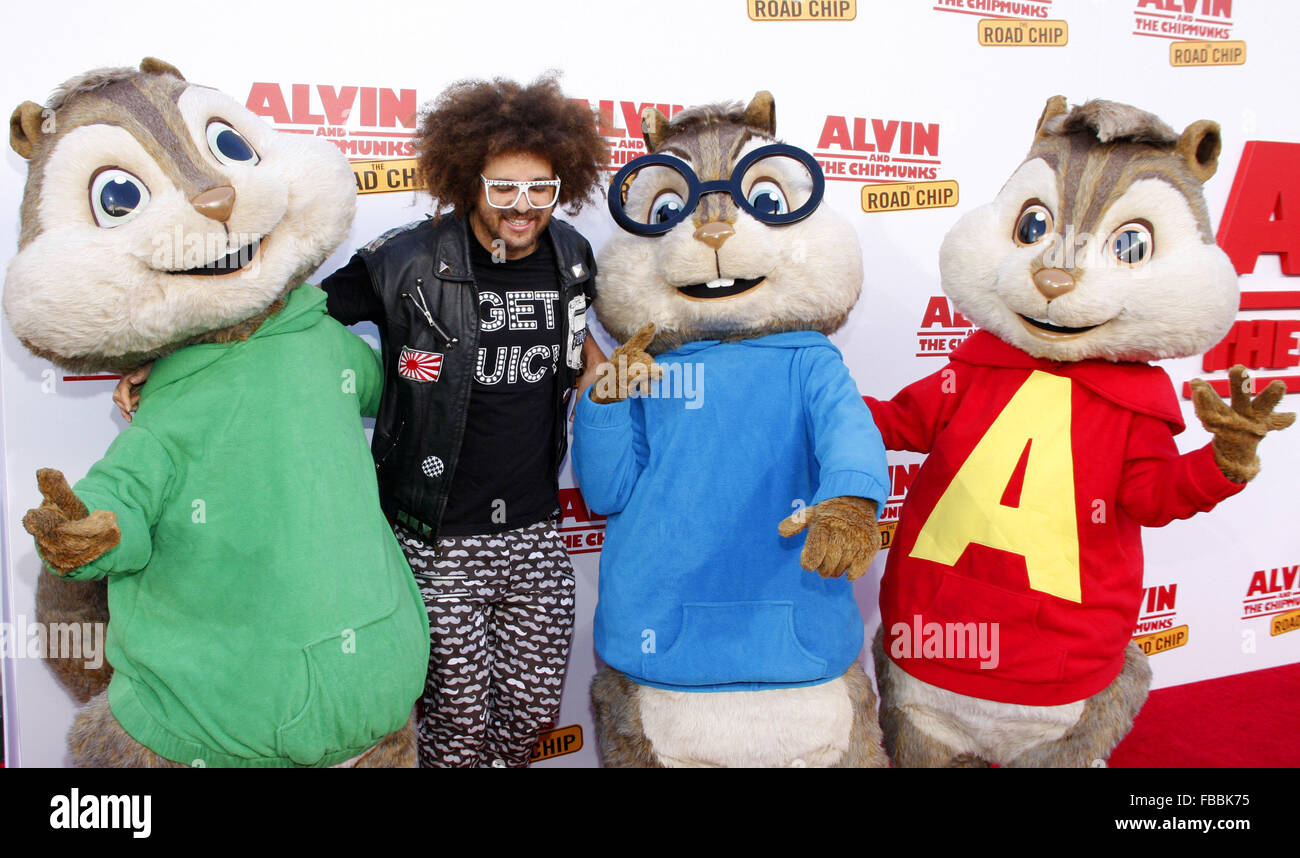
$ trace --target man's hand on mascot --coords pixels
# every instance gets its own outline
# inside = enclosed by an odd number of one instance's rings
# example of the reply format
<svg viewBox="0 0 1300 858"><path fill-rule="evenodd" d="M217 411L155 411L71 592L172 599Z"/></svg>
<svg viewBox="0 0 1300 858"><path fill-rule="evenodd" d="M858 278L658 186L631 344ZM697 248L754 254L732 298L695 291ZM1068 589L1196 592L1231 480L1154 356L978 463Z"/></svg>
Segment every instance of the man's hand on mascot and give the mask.
<svg viewBox="0 0 1300 858"><path fill-rule="evenodd" d="M644 349L653 341L656 328L652 322L642 328L625 343L617 348L606 362L598 366L596 380L592 388L591 400L598 404L607 404L624 400L637 391L648 392L649 383L661 379L663 370Z"/></svg>
<svg viewBox="0 0 1300 858"><path fill-rule="evenodd" d="M120 540L120 533L114 513L104 510L89 513L59 470L41 469L37 471L38 487L43 497L43 505L27 512L23 519L24 528L35 537L42 559L52 569L63 575L93 561L117 545Z"/></svg>
<svg viewBox="0 0 1300 858"><path fill-rule="evenodd" d="M1296 420L1295 413L1273 411L1286 391L1283 381L1275 381L1252 399L1253 388L1249 384L1245 367L1236 364L1230 371L1230 407L1204 380L1196 379L1191 382L1195 412L1205 428L1214 435L1213 449L1216 462L1224 475L1233 482L1243 483L1252 479L1261 469L1256 447L1266 433L1287 428Z"/></svg>
<svg viewBox="0 0 1300 858"><path fill-rule="evenodd" d="M865 573L881 546L881 538L876 520L877 504L873 501L861 497L842 496L829 499L812 507L801 509L781 522L777 528L783 537L790 537L808 528L808 535L801 556L801 564L804 569L817 572L823 577L839 577L847 572L848 580L854 581Z"/></svg>
<svg viewBox="0 0 1300 858"><path fill-rule="evenodd" d="M151 371L152 362L143 365L130 373L123 375L114 389L113 401L118 407L123 417L127 422L131 422L133 413L138 409L139 401L139 393Z"/></svg>

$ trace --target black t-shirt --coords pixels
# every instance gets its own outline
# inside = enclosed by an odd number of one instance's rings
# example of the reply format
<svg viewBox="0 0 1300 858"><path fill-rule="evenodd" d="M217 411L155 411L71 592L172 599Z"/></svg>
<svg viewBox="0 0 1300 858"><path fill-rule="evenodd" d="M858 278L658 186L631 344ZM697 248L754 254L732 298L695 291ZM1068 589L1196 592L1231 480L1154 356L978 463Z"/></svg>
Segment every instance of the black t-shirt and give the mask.
<svg viewBox="0 0 1300 858"><path fill-rule="evenodd" d="M479 293L479 344L463 440L439 532L451 536L498 532L532 524L550 517L557 509L558 463L554 461L558 372L563 360L561 291L553 249L545 235L534 252L519 260L497 260L470 235L470 262Z"/></svg>

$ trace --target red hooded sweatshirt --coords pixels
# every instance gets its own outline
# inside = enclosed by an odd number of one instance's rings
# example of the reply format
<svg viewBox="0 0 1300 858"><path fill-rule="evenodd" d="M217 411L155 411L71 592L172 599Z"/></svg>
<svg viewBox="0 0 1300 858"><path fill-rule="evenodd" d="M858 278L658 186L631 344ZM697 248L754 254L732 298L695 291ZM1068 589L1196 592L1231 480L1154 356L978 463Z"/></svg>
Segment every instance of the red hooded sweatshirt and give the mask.
<svg viewBox="0 0 1300 858"><path fill-rule="evenodd" d="M1143 581L1140 527L1154 527L1207 510L1244 487L1225 478L1214 461L1211 444L1180 456L1172 436L1185 429L1174 389L1164 370L1142 363L1053 362L1036 358L980 330L954 352L947 367L905 388L889 403L866 398L888 449L929 453L909 492L887 560L880 598L886 650L901 669L926 682L967 696L1019 704L1056 706L1095 695L1117 676L1140 609ZM995 651L977 652L977 634Z"/></svg>

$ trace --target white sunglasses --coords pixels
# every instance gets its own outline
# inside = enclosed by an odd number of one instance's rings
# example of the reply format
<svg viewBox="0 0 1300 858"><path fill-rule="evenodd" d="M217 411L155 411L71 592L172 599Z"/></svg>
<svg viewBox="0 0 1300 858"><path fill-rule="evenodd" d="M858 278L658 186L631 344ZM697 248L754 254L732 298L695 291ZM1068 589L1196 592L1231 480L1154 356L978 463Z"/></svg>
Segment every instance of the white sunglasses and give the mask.
<svg viewBox="0 0 1300 858"><path fill-rule="evenodd" d="M521 196L526 198L530 206L537 209L549 209L557 203L561 180L517 181L490 179L480 175L485 187L485 197L490 206L497 209L511 209L516 206ZM513 196L509 190L514 189Z"/></svg>

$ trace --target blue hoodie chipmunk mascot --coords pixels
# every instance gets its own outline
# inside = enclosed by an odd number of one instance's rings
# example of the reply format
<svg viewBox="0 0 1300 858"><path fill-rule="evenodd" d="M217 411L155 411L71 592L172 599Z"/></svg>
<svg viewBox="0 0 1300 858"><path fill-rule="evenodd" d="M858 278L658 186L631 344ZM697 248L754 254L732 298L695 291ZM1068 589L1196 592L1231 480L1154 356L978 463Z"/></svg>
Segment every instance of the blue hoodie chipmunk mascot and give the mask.
<svg viewBox="0 0 1300 858"><path fill-rule="evenodd" d="M611 185L611 212L623 229L602 248L596 312L605 328L622 342L576 407L574 468L590 508L609 516L602 557L594 642L606 667L592 686L600 748L605 766L884 766L874 695L859 660L864 630L850 582L865 572L881 543L875 515L888 494L884 446L840 353L826 337L846 319L862 288L861 252L852 227L820 202L825 180L810 154L775 141L772 96L762 91L747 105L713 105L683 111L669 121L651 107L642 116L649 154L626 165Z"/></svg>

